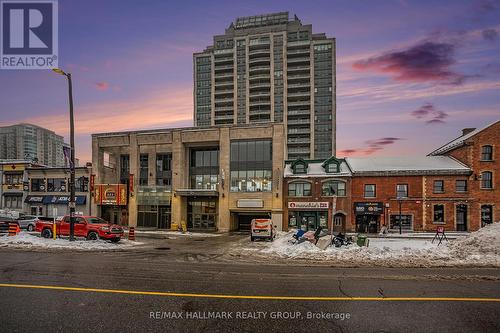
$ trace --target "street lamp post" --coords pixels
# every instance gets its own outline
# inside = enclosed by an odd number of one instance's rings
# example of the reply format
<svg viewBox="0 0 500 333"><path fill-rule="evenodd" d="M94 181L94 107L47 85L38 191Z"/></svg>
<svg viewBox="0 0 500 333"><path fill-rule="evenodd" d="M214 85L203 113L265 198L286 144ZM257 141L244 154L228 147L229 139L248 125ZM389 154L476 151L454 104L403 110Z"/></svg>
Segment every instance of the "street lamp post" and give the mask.
<svg viewBox="0 0 500 333"><path fill-rule="evenodd" d="M71 73L67 73L60 69L54 67L53 71L58 74L63 75L67 78L68 82L69 103L70 119L70 180L70 199L69 203L70 213L70 234L69 241L74 241L75 239L74 235L75 213L75 155L74 132L73 100L72 91L72 82Z"/></svg>

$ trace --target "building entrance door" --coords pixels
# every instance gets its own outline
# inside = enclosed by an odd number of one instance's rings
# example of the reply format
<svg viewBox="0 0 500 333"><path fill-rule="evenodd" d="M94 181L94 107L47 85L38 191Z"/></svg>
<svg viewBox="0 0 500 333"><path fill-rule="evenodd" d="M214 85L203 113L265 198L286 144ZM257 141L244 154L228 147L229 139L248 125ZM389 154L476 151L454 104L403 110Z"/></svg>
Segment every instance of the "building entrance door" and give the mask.
<svg viewBox="0 0 500 333"><path fill-rule="evenodd" d="M460 204L456 206L456 225L457 231L467 231L467 205L464 204Z"/></svg>
<svg viewBox="0 0 500 333"><path fill-rule="evenodd" d="M159 217L158 224L158 228L161 229L170 229L171 227L171 217L170 206L159 206L159 212L158 219Z"/></svg>

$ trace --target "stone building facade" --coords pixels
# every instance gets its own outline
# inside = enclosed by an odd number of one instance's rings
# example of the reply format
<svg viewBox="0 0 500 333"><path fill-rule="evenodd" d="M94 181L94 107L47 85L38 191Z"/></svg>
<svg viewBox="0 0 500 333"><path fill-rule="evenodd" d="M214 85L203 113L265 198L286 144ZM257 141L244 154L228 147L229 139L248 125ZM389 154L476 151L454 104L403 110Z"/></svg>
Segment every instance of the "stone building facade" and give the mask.
<svg viewBox="0 0 500 333"><path fill-rule="evenodd" d="M250 126L221 126L206 128L185 128L96 134L92 135L93 169L90 186L93 191L92 210L101 216L113 222L133 226L167 229L185 222L189 230L212 230L223 231L248 229L250 220L255 217L271 217L275 226L282 227L282 193L281 188L284 154L284 127L280 124L262 124Z"/></svg>

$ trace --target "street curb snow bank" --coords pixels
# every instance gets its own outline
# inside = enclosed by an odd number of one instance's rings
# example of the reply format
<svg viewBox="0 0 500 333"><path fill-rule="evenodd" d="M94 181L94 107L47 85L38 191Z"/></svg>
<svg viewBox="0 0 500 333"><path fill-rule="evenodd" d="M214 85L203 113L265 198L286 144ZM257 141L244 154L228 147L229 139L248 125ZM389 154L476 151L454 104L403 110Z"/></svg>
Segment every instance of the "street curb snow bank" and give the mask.
<svg viewBox="0 0 500 333"><path fill-rule="evenodd" d="M355 244L345 247L338 248L332 247L322 250L308 241L294 245L289 242L292 238L293 232L285 233L279 233L277 239L272 243L251 244L247 247L242 249L243 252L266 256L273 255L283 258L316 261L328 261L339 265L358 266L421 267L467 266L486 267L500 267L500 223L495 223L463 237L445 242L439 246L426 239L371 238L369 247L359 247Z"/></svg>
<svg viewBox="0 0 500 333"><path fill-rule="evenodd" d="M68 239L48 239L22 232L15 236L0 236L0 248L14 248L37 249L65 249L87 251L121 250L144 244L139 242L134 242L123 239L117 243L113 243L104 240L90 241L78 239L70 243Z"/></svg>

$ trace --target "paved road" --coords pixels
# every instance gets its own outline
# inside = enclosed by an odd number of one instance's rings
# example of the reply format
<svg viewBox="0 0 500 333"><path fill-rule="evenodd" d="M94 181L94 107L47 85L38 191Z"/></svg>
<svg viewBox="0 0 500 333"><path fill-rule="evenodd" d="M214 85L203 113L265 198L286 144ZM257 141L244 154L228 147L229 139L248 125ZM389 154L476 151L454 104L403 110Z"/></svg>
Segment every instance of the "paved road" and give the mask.
<svg viewBox="0 0 500 333"><path fill-rule="evenodd" d="M100 253L33 252L22 250L0 249L0 283L12 286L0 286L1 332L77 332L266 332L270 331L285 332L312 331L321 332L500 332L500 302L442 301L403 300L399 301L349 300L326 300L210 298L202 296L180 296L131 294L136 291L186 293L190 294L333 297L372 297L377 299L398 297L441 298L500 298L500 269L431 269L343 268L284 264L279 262L260 264L240 261L211 261L207 245L199 245L199 255L196 250L201 241L183 240L186 251L154 250L159 243L148 249ZM33 285L82 288L78 290L20 288L11 285ZM211 316L226 316L226 319L194 319ZM123 290L121 294L105 292L108 290Z"/></svg>

